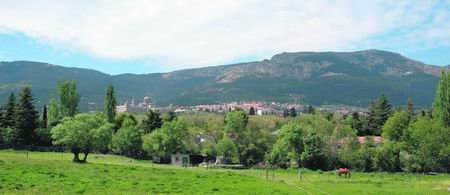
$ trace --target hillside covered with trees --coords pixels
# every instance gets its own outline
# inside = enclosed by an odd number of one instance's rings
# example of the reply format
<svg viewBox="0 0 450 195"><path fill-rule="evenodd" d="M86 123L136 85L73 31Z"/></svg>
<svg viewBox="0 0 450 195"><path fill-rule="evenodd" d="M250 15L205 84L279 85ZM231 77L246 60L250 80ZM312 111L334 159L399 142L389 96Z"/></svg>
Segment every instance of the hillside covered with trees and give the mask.
<svg viewBox="0 0 450 195"><path fill-rule="evenodd" d="M386 94L390 99L393 105L403 105L405 99L411 97L417 106L429 106L433 100L435 88L438 82L440 72L447 68L429 65L406 58L396 53L377 50L367 50L354 52L303 52L278 54L267 60L236 64L175 71L166 73L108 75L91 69L70 68L43 63L23 61L7 62L0 62L0 100L6 100L12 91L19 92L24 85L32 86L38 106L42 107L51 98L55 98L58 81L65 80L73 80L77 81L80 97L80 108L84 111L98 111L102 110L104 98L103 90L111 83L116 87L117 102L123 102L133 97L139 98L148 95L158 106L177 105L193 105L237 101L258 101L293 102L292 97L299 97L301 102L309 105L340 104L365 107L374 99L382 93Z"/></svg>

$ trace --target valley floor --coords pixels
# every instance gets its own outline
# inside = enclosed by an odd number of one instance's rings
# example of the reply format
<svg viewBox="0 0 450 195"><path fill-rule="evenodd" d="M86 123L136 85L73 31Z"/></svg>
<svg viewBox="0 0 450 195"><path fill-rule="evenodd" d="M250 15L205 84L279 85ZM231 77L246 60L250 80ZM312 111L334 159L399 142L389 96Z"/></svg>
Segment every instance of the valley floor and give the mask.
<svg viewBox="0 0 450 195"><path fill-rule="evenodd" d="M432 175L409 174L403 173L394 174L382 173L353 173L350 179L336 177L335 172L318 172L308 171L304 173L304 177L301 182L297 170L282 170L270 171L266 176L266 170L249 169L245 170L234 170L195 168L184 168L167 165L160 165L149 162L112 155L91 154L88 158L89 163L83 164L71 163L72 154L68 153L38 152L14 151L10 150L0 150L0 194L172 194L176 193L183 194L447 194L450 186L450 175L446 174Z"/></svg>

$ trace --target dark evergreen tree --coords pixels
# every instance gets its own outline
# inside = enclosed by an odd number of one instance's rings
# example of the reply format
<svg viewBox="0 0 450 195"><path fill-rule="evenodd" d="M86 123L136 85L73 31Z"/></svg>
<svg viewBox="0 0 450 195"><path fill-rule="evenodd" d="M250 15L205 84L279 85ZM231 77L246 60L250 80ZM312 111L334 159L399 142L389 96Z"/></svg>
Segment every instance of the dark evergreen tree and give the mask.
<svg viewBox="0 0 450 195"><path fill-rule="evenodd" d="M34 104L34 100L31 91L31 87L27 86L23 88L20 98L17 110L16 125L16 129L18 133L19 140L19 144L28 145L34 144L35 131L38 127L38 113L35 108Z"/></svg>
<svg viewBox="0 0 450 195"><path fill-rule="evenodd" d="M4 123L4 127L9 127L14 129L16 124L15 122L16 116L17 106L16 99L14 93L11 93L5 106Z"/></svg>
<svg viewBox="0 0 450 195"><path fill-rule="evenodd" d="M374 102L371 102L369 105L368 127L367 131L368 135L381 135L381 129L382 127L389 117L392 111L392 106L389 102L388 98L383 94Z"/></svg>
<svg viewBox="0 0 450 195"><path fill-rule="evenodd" d="M352 127L356 132L358 136L361 136L365 134L363 127L363 124L361 120L360 116L358 112L353 112L352 115L352 121L351 125Z"/></svg>
<svg viewBox="0 0 450 195"><path fill-rule="evenodd" d="M146 117L142 122L144 133L150 133L154 131L155 129L159 129L163 125L163 121L161 117L160 118L160 113L156 111L150 110L150 111L146 113Z"/></svg>
<svg viewBox="0 0 450 195"><path fill-rule="evenodd" d="M4 112L5 112L3 107L1 105L0 108L0 145L3 144L4 144L4 127L5 129L4 122Z"/></svg>
<svg viewBox="0 0 450 195"><path fill-rule="evenodd" d="M313 114L315 111L314 107L310 105L306 108L306 113L309 114Z"/></svg>
<svg viewBox="0 0 450 195"><path fill-rule="evenodd" d="M255 109L254 107L250 107L249 111L249 115L255 115L256 114Z"/></svg>
<svg viewBox="0 0 450 195"><path fill-rule="evenodd" d="M5 115L4 117L5 114L5 111L3 107L4 106L0 106L0 129L6 127L4 126L4 122L5 118L4 119Z"/></svg>
<svg viewBox="0 0 450 195"><path fill-rule="evenodd" d="M47 107L45 104L42 111L41 125L39 126L42 128L47 128L48 126L48 120L47 111Z"/></svg>
<svg viewBox="0 0 450 195"><path fill-rule="evenodd" d="M283 117L285 117L289 116L289 111L290 110L286 109L284 110L283 111Z"/></svg>
<svg viewBox="0 0 450 195"><path fill-rule="evenodd" d="M297 115L297 113L295 107L291 107L293 108L290 108L289 112L289 116L294 117L298 116Z"/></svg>
<svg viewBox="0 0 450 195"><path fill-rule="evenodd" d="M413 100L410 98L408 98L407 103L406 109L410 120L414 118L415 117L414 106Z"/></svg>
<svg viewBox="0 0 450 195"><path fill-rule="evenodd" d="M166 113L164 117L163 116L164 121L169 122L173 121L177 116L175 112L173 110L169 111L168 113Z"/></svg>
<svg viewBox="0 0 450 195"><path fill-rule="evenodd" d="M107 89L104 106L104 114L107 116L108 122L113 123L114 123L116 114L116 105L117 103L115 95L114 88L112 85L109 85Z"/></svg>

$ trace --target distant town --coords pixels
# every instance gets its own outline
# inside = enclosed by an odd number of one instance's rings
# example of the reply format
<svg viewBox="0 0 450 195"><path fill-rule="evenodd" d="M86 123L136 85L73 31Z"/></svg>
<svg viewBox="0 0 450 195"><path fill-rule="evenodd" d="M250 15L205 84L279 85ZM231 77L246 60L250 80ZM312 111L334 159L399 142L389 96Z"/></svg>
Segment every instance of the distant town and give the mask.
<svg viewBox="0 0 450 195"><path fill-rule="evenodd" d="M173 111L177 113L192 113L201 112L220 113L224 113L235 110L237 107L248 112L253 109L255 115L286 115L286 113L293 109L298 113L307 113L309 109L316 109L322 111L327 111L345 115L354 112L362 114L368 109L343 105L327 105L316 107L310 105L297 103L283 103L275 102L253 101L228 102L213 104L206 104L187 106L170 105L165 107L158 107L149 96L144 96L140 102L137 102L133 96L130 100L116 106L116 111L119 113L129 112L134 113L146 112L150 110L158 111L162 113Z"/></svg>

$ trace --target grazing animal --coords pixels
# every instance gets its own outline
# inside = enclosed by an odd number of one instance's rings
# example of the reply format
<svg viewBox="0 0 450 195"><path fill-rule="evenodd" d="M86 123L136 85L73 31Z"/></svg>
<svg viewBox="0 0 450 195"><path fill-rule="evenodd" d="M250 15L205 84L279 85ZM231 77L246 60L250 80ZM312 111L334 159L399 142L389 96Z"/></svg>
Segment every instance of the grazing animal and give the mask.
<svg viewBox="0 0 450 195"><path fill-rule="evenodd" d="M350 169L346 168L339 168L338 170L338 174L339 178L343 173L345 176L345 178L350 178L351 176Z"/></svg>

